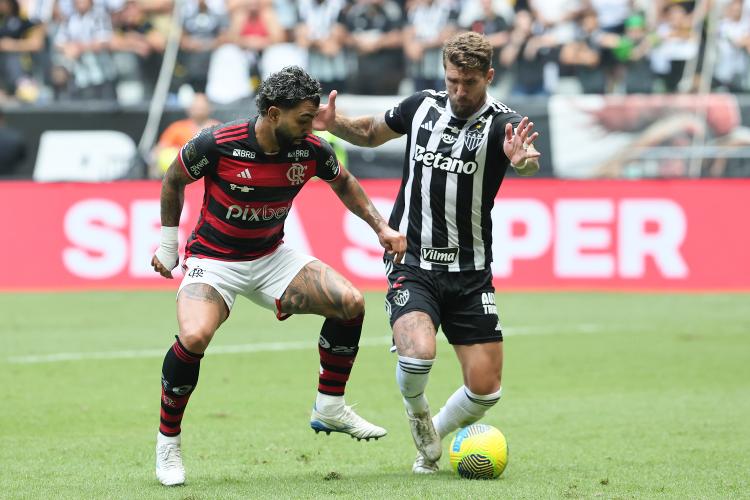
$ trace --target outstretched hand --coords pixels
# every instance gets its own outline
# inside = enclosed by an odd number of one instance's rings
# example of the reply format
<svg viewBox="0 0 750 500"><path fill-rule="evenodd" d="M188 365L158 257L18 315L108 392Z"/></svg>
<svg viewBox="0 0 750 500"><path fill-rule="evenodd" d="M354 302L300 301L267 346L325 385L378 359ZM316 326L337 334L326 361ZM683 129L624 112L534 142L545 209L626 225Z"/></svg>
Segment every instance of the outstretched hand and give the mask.
<svg viewBox="0 0 750 500"><path fill-rule="evenodd" d="M320 104L318 114L314 119L312 125L314 130L329 130L334 125L336 113L335 101L337 94L337 90L332 90L329 95L328 103L324 104Z"/></svg>
<svg viewBox="0 0 750 500"><path fill-rule="evenodd" d="M503 151L513 165L523 165L527 160L539 158L542 154L532 147L534 142L539 136L538 132L533 132L534 122L530 122L528 117L524 117L514 131L510 123L506 124L505 131L505 137L503 145Z"/></svg>
<svg viewBox="0 0 750 500"><path fill-rule="evenodd" d="M378 232L378 238L381 245L386 251L389 254L394 255L394 260L397 264L402 262L406 251L406 238L404 235L388 226L383 226L385 227Z"/></svg>

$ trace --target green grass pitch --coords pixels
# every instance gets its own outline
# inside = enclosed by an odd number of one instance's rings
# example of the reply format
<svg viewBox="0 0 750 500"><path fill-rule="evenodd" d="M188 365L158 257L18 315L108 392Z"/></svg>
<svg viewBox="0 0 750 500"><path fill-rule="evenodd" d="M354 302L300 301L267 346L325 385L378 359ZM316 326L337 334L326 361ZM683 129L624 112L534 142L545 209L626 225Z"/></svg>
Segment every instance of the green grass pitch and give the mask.
<svg viewBox="0 0 750 500"><path fill-rule="evenodd" d="M358 442L340 434L314 434L307 423L317 384L317 335L322 319L299 315L279 324L272 314L242 299L216 337L201 365L201 377L183 422L183 450L188 484L167 490L154 477L154 443L158 423L160 363L176 331L173 293L101 293L0 294L0 498L114 498L205 499L228 498L652 498L737 498L750 496L750 294L671 295L596 293L522 294L497 293L497 301L506 334L503 400L483 420L503 430L511 448L508 468L498 481L460 480L449 468L446 449L438 475L417 478L409 472L415 453L394 378L395 358L388 351L388 329L380 293L368 294L363 343L346 396L362 415L389 429L389 435L377 442ZM434 412L459 385L460 371L450 346L441 339L427 394Z"/></svg>

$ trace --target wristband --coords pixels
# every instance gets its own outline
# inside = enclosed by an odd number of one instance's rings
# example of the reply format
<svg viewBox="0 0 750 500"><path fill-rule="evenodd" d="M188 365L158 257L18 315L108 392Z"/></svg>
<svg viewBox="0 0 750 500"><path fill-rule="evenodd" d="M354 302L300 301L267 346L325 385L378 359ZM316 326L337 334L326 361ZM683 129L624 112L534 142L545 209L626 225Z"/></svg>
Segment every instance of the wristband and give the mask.
<svg viewBox="0 0 750 500"><path fill-rule="evenodd" d="M523 163L518 165L511 163L511 167L512 167L517 170L523 170L527 165L528 158L526 159L524 159Z"/></svg>
<svg viewBox="0 0 750 500"><path fill-rule="evenodd" d="M164 267L170 271L176 267L178 260L178 254L177 250L178 246L178 227L172 227L162 226L160 234L160 246L154 254Z"/></svg>

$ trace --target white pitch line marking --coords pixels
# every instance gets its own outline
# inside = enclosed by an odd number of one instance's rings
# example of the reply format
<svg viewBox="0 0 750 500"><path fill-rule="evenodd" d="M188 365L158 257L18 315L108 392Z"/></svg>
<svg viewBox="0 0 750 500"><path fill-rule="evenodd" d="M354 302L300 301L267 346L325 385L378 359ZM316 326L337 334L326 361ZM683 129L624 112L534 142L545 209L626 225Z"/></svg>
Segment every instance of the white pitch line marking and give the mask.
<svg viewBox="0 0 750 500"><path fill-rule="evenodd" d="M33 364L91 360L135 359L146 358L160 358L164 356L167 347L163 349L127 350L115 351L89 352L67 352L42 355L26 355L7 357L7 362L13 364ZM272 342L231 345L224 345L210 346L207 354L211 356L216 355L313 349L317 344L314 339L303 341ZM596 333L602 331L602 325L592 324L578 324L558 327L518 326L504 330L504 336L531 335L546 335L564 333ZM381 346L391 344L391 335L378 337L369 337L361 339L360 346ZM437 339L445 341L445 337L439 334Z"/></svg>

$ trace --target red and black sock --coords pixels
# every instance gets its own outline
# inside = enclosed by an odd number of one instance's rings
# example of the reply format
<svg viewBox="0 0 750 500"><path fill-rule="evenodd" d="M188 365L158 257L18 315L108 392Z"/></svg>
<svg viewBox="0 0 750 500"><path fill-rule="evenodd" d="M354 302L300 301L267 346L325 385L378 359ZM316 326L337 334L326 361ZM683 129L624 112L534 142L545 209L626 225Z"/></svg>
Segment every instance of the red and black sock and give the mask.
<svg viewBox="0 0 750 500"><path fill-rule="evenodd" d="M159 430L164 436L175 436L181 433L181 422L188 400L198 382L200 363L203 354L195 354L186 349L178 339L167 353L164 359L162 371L162 387L160 425Z"/></svg>
<svg viewBox="0 0 750 500"><path fill-rule="evenodd" d="M322 327L319 341L320 369L318 392L333 396L343 396L345 389L358 349L358 345L361 334L364 314L351 320L343 321L327 318Z"/></svg>

